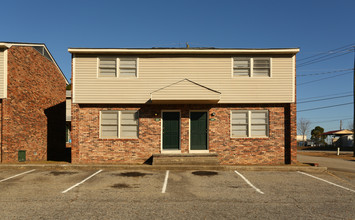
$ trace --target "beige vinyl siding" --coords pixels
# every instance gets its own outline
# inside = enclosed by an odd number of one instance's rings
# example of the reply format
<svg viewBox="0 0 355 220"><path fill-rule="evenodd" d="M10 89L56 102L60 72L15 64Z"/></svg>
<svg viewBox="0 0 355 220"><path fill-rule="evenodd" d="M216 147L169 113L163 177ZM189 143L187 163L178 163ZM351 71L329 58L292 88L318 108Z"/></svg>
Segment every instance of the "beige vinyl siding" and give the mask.
<svg viewBox="0 0 355 220"><path fill-rule="evenodd" d="M74 99L75 103L146 103L151 97L151 93L157 90L164 88L185 78L221 93L219 103L288 103L293 102L294 86L293 81L294 73L294 69L292 56L286 57L272 57L271 62L271 77L232 77L233 73L233 56L227 57L139 57L138 65L139 78L98 78L98 60L96 56L91 57L75 56L74 68Z"/></svg>
<svg viewBox="0 0 355 220"><path fill-rule="evenodd" d="M220 93L217 92L201 86L194 83L185 79L159 90L152 93L151 99L154 100L192 100L190 101L197 100L219 100L220 98Z"/></svg>
<svg viewBox="0 0 355 220"><path fill-rule="evenodd" d="M6 71L7 73L6 65L7 67L6 60L6 55L7 55L4 49L0 49L0 98L6 98L6 91L7 87L6 83Z"/></svg>
<svg viewBox="0 0 355 220"><path fill-rule="evenodd" d="M66 99L66 121L71 121L71 99Z"/></svg>

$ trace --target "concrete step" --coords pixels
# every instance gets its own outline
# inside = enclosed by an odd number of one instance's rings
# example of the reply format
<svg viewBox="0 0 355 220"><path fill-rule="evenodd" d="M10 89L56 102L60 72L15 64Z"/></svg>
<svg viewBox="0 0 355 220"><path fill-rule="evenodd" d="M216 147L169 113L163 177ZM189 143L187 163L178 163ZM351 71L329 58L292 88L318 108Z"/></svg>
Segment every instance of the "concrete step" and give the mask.
<svg viewBox="0 0 355 220"><path fill-rule="evenodd" d="M153 165L193 165L214 166L219 165L218 159L217 157L218 155L214 153L194 154L195 153L187 154L167 154L163 153L165 154L154 154L153 157Z"/></svg>

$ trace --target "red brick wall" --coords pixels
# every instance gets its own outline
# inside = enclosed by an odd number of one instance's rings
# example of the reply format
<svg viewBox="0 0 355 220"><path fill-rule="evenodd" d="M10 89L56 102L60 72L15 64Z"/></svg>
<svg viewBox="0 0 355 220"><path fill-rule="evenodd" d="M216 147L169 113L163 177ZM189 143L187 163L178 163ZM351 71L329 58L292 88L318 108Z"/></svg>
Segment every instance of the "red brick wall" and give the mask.
<svg viewBox="0 0 355 220"><path fill-rule="evenodd" d="M161 122L154 119L161 119L161 110L177 110L181 112L181 153L189 153L189 114L190 110L208 110L209 117L212 118L211 113L216 113L214 121L208 120L209 132L208 136L209 140L209 152L213 153L217 153L221 164L282 164L286 162L285 143L287 146L285 135L285 128L288 126L290 119L284 119L290 115L287 113L289 104L259 105L80 105L74 104L72 107L72 161L75 163L122 163L131 164L136 163L141 164L150 158L153 154L161 152ZM102 110L139 110L139 139L134 139L130 140L124 139L99 139L99 112ZM265 109L269 110L269 137L265 138L230 138L230 110L245 110L258 110ZM296 156L291 146L290 151L290 155ZM296 113L292 111L292 115Z"/></svg>
<svg viewBox="0 0 355 220"><path fill-rule="evenodd" d="M291 154L290 162L293 164L297 162L297 111L296 104L290 104L290 122L291 138L290 142Z"/></svg>
<svg viewBox="0 0 355 220"><path fill-rule="evenodd" d="M55 65L32 47L11 46L8 50L8 98L3 100L3 116L2 139L3 162L12 162L17 161L18 150L26 150L26 158L28 161L41 160L47 160L47 156L52 150L52 155L54 155L62 140L65 148L65 133L61 134L61 129L65 129L65 81L60 72ZM63 119L63 126L61 121Z"/></svg>

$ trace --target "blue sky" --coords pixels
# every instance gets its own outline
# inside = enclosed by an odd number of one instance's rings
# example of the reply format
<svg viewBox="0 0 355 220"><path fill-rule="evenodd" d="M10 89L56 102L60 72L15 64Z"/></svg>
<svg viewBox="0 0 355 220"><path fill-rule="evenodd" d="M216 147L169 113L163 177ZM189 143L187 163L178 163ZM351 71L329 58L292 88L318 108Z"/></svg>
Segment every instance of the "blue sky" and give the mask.
<svg viewBox="0 0 355 220"><path fill-rule="evenodd" d="M260 0L248 1L236 0L232 1L188 0L170 1L164 0L136 1L83 1L79 0L45 1L34 0L30 1L24 1L13 0L3 2L0 17L2 25L0 33L0 41L45 43L69 80L71 73L71 56L67 51L68 47L135 48L166 47L175 47L184 46L187 41L193 47L248 48L283 48L300 47L301 51L296 58L301 65L302 59L312 56L328 55L332 54L331 50L355 43L355 20L354 16L355 0L306 0L290 1L286 0L268 1ZM297 84L297 97L299 102L341 96L345 97L321 101L298 104L298 110L348 103L353 101L352 93L353 89L353 74L349 71L324 73L346 69L353 69L354 53L345 54L349 48L345 48L343 52L334 54L341 56L321 62L297 67ZM312 128L318 125L323 127L326 131L339 129L339 120L343 119L343 127L347 128L353 116L354 108L353 104L329 108L299 112L297 117L309 119L312 123ZM316 73L323 73L318 75L304 76L300 75ZM336 77L319 80L323 78L343 74Z"/></svg>

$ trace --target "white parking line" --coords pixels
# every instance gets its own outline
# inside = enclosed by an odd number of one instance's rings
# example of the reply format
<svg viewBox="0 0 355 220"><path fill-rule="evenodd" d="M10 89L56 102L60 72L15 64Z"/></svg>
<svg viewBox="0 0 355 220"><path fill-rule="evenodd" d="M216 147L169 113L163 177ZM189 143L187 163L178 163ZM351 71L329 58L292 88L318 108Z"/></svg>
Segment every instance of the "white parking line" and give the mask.
<svg viewBox="0 0 355 220"><path fill-rule="evenodd" d="M15 175L2 180L0 180L0 182L4 182L5 181L19 176L22 175L35 171L35 169L28 171Z"/></svg>
<svg viewBox="0 0 355 220"><path fill-rule="evenodd" d="M235 173L236 173L248 184L258 192L258 193L263 194L265 193L263 192L252 184L250 181L241 174L239 172L235 171Z"/></svg>
<svg viewBox="0 0 355 220"><path fill-rule="evenodd" d="M162 191L162 193L165 193L166 191L168 179L169 173L169 169L168 171L167 169L166 174L163 186Z"/></svg>
<svg viewBox="0 0 355 220"><path fill-rule="evenodd" d="M63 191L62 193L65 193L78 186L88 180L102 171L103 170L100 170L98 171L85 179L82 181Z"/></svg>
<svg viewBox="0 0 355 220"><path fill-rule="evenodd" d="M316 179L327 183L341 188L355 193L355 190L350 189L337 184L331 182L320 178L315 176L311 175L310 174L299 171L296 172L300 173L304 175L307 175L308 176Z"/></svg>

